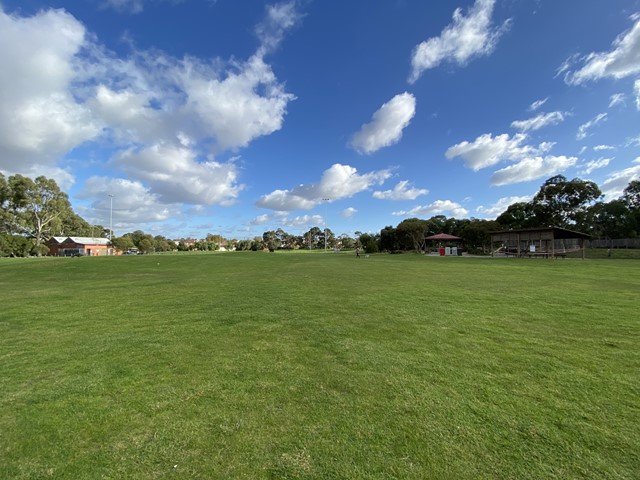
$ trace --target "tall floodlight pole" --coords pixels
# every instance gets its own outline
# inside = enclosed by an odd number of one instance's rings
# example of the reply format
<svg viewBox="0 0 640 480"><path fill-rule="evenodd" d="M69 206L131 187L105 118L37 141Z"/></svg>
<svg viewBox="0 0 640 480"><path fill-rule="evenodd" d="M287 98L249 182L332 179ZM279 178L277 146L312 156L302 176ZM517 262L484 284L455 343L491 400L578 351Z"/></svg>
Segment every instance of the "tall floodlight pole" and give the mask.
<svg viewBox="0 0 640 480"><path fill-rule="evenodd" d="M110 220L109 239L111 243L112 241L113 234L112 223L113 201L113 197L115 197L111 194L107 195L110 197Z"/></svg>
<svg viewBox="0 0 640 480"><path fill-rule="evenodd" d="M325 206L324 227L324 250L326 254L327 246L327 209L329 198L325 198L321 199L325 202Z"/></svg>

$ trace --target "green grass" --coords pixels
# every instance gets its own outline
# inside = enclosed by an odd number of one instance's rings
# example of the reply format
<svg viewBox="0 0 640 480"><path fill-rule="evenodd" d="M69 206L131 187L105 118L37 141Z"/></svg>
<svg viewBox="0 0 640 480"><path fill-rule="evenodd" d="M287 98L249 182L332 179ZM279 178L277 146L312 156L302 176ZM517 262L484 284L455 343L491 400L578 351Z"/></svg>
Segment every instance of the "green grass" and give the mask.
<svg viewBox="0 0 640 480"><path fill-rule="evenodd" d="M204 255L143 256L110 258L18 259L0 260L0 479L62 478L67 479L245 478L462 479L632 479L640 477L640 263L634 261L438 258L406 254L356 259L353 254L305 255L253 252Z"/></svg>

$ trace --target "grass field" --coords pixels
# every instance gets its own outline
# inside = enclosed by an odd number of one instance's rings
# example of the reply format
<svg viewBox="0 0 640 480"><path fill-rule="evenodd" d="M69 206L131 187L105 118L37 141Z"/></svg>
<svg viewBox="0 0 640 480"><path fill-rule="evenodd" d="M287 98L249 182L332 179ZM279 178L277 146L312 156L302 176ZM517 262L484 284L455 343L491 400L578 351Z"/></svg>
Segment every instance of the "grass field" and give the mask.
<svg viewBox="0 0 640 480"><path fill-rule="evenodd" d="M439 258L414 255L382 255L359 259L347 254L299 254L251 252L227 254L0 260L0 479L185 479L431 479L638 479L640 471L640 262L617 260L544 260Z"/></svg>

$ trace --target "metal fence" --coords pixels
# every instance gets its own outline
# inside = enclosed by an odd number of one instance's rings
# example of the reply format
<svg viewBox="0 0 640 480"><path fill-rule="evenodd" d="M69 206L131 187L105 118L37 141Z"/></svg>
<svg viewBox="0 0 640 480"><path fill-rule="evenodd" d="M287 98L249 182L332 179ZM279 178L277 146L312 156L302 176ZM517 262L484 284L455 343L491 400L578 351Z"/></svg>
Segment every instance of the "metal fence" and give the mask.
<svg viewBox="0 0 640 480"><path fill-rule="evenodd" d="M586 247L589 248L640 248L640 238L628 238L624 239L599 239L591 240L586 242Z"/></svg>

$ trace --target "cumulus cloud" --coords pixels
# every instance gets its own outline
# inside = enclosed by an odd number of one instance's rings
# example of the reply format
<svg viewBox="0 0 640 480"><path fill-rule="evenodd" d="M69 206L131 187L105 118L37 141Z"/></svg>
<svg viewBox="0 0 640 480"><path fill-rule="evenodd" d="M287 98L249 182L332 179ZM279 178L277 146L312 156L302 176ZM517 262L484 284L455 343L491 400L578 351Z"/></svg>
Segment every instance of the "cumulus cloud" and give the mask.
<svg viewBox="0 0 640 480"><path fill-rule="evenodd" d="M6 172L53 172L63 185L71 185L75 179L68 171L59 167L58 162L73 149L89 141L101 141L114 151L110 166L129 176L135 187L145 189L160 212L162 204L188 203L193 205L232 204L244 187L239 182L239 169L233 160L222 162L215 159L223 153L247 146L258 137L269 135L282 128L288 105L296 97L287 92L265 59L299 18L293 1L267 7L265 19L256 30L261 43L255 53L245 60L203 59L191 56L177 58L160 51L145 51L132 47L128 57L119 57L99 44L72 15L62 10L47 10L28 17L6 14L0 6L0 42L13 47L0 50L0 168ZM142 8L142 2L111 0L111 6L126 9Z"/></svg>
<svg viewBox="0 0 640 480"><path fill-rule="evenodd" d="M348 165L334 164L328 169L324 171L320 182L308 185L301 185L291 190L276 190L260 198L256 203L258 207L281 211L288 211L300 209L312 209L325 198L333 201L344 198L348 198L375 185L380 185L391 176L391 172L387 170L375 171L360 175L354 167Z"/></svg>
<svg viewBox="0 0 640 480"><path fill-rule="evenodd" d="M490 206L480 205L474 210L483 217L486 218L494 219L507 210L509 206L515 203L528 202L532 199L533 195L527 196L515 196L503 197Z"/></svg>
<svg viewBox="0 0 640 480"><path fill-rule="evenodd" d="M605 78L619 79L640 73L640 14L636 14L631 17L634 24L629 30L622 33L615 39L609 51L605 52L593 52L580 59L581 67L575 71L567 71L565 78L566 84L577 85L589 81L599 80Z"/></svg>
<svg viewBox="0 0 640 480"><path fill-rule="evenodd" d="M607 177L601 187L603 193L606 201L610 201L620 197L627 186L631 181L640 180L640 157L638 157L631 163L636 164L626 169L613 172Z"/></svg>
<svg viewBox="0 0 640 480"><path fill-rule="evenodd" d="M349 207L339 212L339 215L343 218L350 218L354 216L357 212L357 209L356 209L352 207Z"/></svg>
<svg viewBox="0 0 640 480"><path fill-rule="evenodd" d="M582 140L587 137L588 131L592 128L605 121L606 121L608 116L607 113L600 113L595 117L587 122L579 126L577 135L576 136L577 140Z"/></svg>
<svg viewBox="0 0 640 480"><path fill-rule="evenodd" d="M549 97L546 97L546 98L539 100L535 101L529 106L529 110L532 111L536 111L541 107L548 101Z"/></svg>
<svg viewBox="0 0 640 480"><path fill-rule="evenodd" d="M540 144L537 148L529 145L524 144L528 138L526 134L520 133L511 137L507 134L498 135L494 138L490 132L477 137L473 142L464 141L447 149L445 155L447 159L452 159L456 157L461 157L467 167L475 171L494 165L505 160L514 160L541 153L549 150L553 144L545 143Z"/></svg>
<svg viewBox="0 0 640 480"><path fill-rule="evenodd" d="M428 205L422 206L417 206L410 210L407 210L392 212L392 215L397 216L431 216L439 214L447 214L451 216L459 218L461 217L465 217L469 212L458 203L448 200L438 200Z"/></svg>
<svg viewBox="0 0 640 480"><path fill-rule="evenodd" d="M323 225L325 220L321 215L303 215L291 218L287 217L282 218L281 221L282 226L289 227L308 227L312 226Z"/></svg>
<svg viewBox="0 0 640 480"><path fill-rule="evenodd" d="M263 225L269 222L271 218L268 214L263 214L256 217L256 218L249 222L251 226L252 225Z"/></svg>
<svg viewBox="0 0 640 480"><path fill-rule="evenodd" d="M140 182L127 179L95 176L88 179L78 197L82 199L94 199L88 208L82 206L78 208L79 213L90 222L107 226L111 209L111 201L108 195L113 195L113 220L114 230L120 229L125 230L141 223L155 222L178 218L181 214L180 206L176 204L167 204L162 202L158 196L152 192Z"/></svg>
<svg viewBox="0 0 640 480"><path fill-rule="evenodd" d="M581 171L580 169L579 174L584 175L590 175L594 171L598 169L603 168L609 165L611 158L598 158L600 159L590 161L585 163L581 166Z"/></svg>
<svg viewBox="0 0 640 480"><path fill-rule="evenodd" d="M373 197L378 199L389 200L414 200L419 196L428 194L428 190L424 189L419 189L412 187L409 181L405 180L399 182L392 190L378 191L373 191Z"/></svg>
<svg viewBox="0 0 640 480"><path fill-rule="evenodd" d="M547 113L542 113L536 116L526 120L514 121L511 124L512 127L523 132L534 131L550 125L556 125L564 121L567 114L559 111Z"/></svg>
<svg viewBox="0 0 640 480"><path fill-rule="evenodd" d="M542 157L538 156L525 158L514 164L494 172L491 178L491 185L499 186L529 181L556 174L574 165L577 161L577 157L555 156L548 156Z"/></svg>
<svg viewBox="0 0 640 480"><path fill-rule="evenodd" d="M500 26L494 27L491 20L496 0L476 0L475 4L470 8L466 16L459 7L453 12L453 22L442 30L440 36L431 38L417 45L413 52L411 61L412 69L409 79L409 83L414 83L425 70L434 68L444 61L448 61L461 65L466 65L473 57L486 56L493 52L500 37L508 27L509 19Z"/></svg>
<svg viewBox="0 0 640 480"><path fill-rule="evenodd" d="M244 187L238 183L238 172L234 162L221 163L213 161L197 161L197 153L188 148L162 144L156 144L143 149L129 149L118 154L113 161L132 177L142 181L151 188L163 202L172 203L215 204L230 205Z"/></svg>
<svg viewBox="0 0 640 480"><path fill-rule="evenodd" d="M411 120L415 115L416 103L415 97L409 93L405 92L394 97L389 101L381 106L374 114L371 122L363 125L360 130L352 136L350 146L361 153L370 154L384 147L392 145L396 143L401 139L403 130L408 126Z"/></svg>
<svg viewBox="0 0 640 480"><path fill-rule="evenodd" d="M93 118L91 111L69 92L75 75L74 60L85 42L86 30L75 18L62 10L42 11L26 19L8 15L0 8L0 43L12 47L0 49L0 129L0 167L10 171L15 171L26 166L45 165L52 167L60 156L83 143L96 137L101 131L101 124Z"/></svg>

